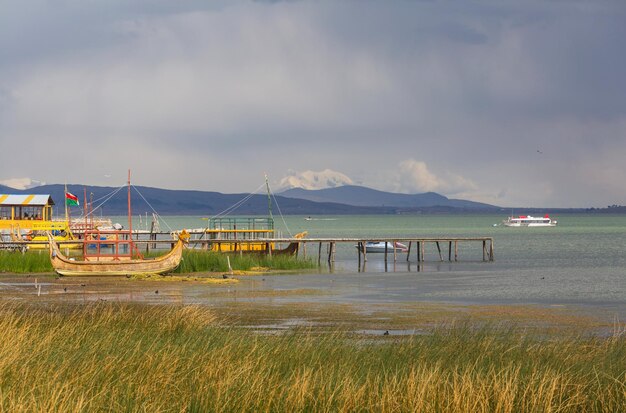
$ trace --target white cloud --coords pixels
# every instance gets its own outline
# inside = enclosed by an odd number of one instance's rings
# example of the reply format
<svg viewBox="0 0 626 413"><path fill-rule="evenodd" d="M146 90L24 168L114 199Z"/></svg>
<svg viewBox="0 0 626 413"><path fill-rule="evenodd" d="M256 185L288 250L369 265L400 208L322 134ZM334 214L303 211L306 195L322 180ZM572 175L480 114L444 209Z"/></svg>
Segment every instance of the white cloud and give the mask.
<svg viewBox="0 0 626 413"><path fill-rule="evenodd" d="M399 163L394 175L393 187L396 192L407 193L434 192L438 192L445 195L455 195L461 193L470 193L477 190L477 185L471 180L459 175L449 172L445 172L442 176L438 176L434 173L430 171L426 163L422 161L418 161L414 159L408 159Z"/></svg>
<svg viewBox="0 0 626 413"><path fill-rule="evenodd" d="M46 184L46 183L26 177L22 178L12 178L0 180L0 185L8 186L15 189L22 190L27 189Z"/></svg>

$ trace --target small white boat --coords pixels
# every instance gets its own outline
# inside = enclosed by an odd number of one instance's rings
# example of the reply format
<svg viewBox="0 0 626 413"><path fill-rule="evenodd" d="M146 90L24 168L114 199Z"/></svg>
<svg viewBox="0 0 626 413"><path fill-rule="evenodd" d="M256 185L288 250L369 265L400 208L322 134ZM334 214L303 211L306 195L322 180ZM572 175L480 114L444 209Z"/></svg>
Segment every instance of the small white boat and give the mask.
<svg viewBox="0 0 626 413"><path fill-rule="evenodd" d="M396 252L407 252L408 250L407 246L399 242L395 242L395 248L391 242L365 242L365 249L366 253L385 253L385 249L387 248L387 253L394 253L394 247ZM362 252L362 245L355 245L357 249Z"/></svg>
<svg viewBox="0 0 626 413"><path fill-rule="evenodd" d="M508 219L503 221L503 225L509 227L553 227L557 225L557 221L550 218L548 214L543 217L533 217L529 215L525 216L521 215L517 217L508 217Z"/></svg>

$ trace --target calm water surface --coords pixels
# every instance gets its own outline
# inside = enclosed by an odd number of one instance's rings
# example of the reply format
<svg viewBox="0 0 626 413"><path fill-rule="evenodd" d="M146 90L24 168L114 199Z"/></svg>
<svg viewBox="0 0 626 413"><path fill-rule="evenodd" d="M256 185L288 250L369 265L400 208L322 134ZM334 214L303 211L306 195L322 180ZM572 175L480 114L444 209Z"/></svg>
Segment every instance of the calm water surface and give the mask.
<svg viewBox="0 0 626 413"><path fill-rule="evenodd" d="M324 297L313 296L310 300L385 302L414 301L438 301L472 303L533 303L551 305L574 305L604 307L626 317L626 216L563 215L556 217L560 223L554 228L510 228L495 225L507 217L499 215L439 215L377 216L317 216L308 221L302 216L276 217L276 228L285 236L307 230L310 238L325 237L494 237L496 262L482 262L482 245L477 243L459 245L459 262L439 262L435 245L428 245L425 264L418 266L413 252L409 262L403 254L394 265L392 258L385 267L382 255L369 254L365 269L358 267L356 250L353 245L338 246L336 266L332 271L292 276L267 276L261 281L255 279L250 288L294 289L307 288L333 291ZM200 228L207 223L199 217L166 217L162 228ZM309 245L309 254L317 256L317 245ZM447 244L443 246L443 255L447 258Z"/></svg>

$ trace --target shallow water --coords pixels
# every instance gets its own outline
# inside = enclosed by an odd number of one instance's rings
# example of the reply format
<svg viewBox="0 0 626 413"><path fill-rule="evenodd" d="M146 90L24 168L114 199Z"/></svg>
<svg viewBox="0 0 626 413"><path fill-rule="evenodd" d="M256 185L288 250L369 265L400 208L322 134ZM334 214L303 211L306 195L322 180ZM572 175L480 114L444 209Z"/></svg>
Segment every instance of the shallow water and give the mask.
<svg viewBox="0 0 626 413"><path fill-rule="evenodd" d="M124 280L105 282L100 288L89 278L83 288L80 280L61 280L72 285L69 293L57 285L43 287L43 294L64 294L69 300L128 300L146 302L212 303L224 301L346 303L368 304L417 302L422 301L473 304L536 304L546 306L570 306L606 310L623 320L626 314L626 216L592 215L558 215L559 226L552 228L519 228L493 227L506 216L489 215L336 216L310 221L299 215L276 219L277 228L284 236L306 230L311 238L324 237L463 237L486 236L493 237L495 242L495 262L482 262L482 247L479 242L471 245L459 244L459 262L440 262L434 246L428 245L425 264L417 265L414 251L408 263L403 253L394 264L392 254L386 266L382 254L368 254L368 262L359 269L356 248L352 245L339 245L335 265L331 270L326 267L318 273L238 277L242 281L235 285L179 284L158 286L160 293L156 294L152 284L130 284ZM207 223L199 217L166 217L161 229L199 228ZM0 293L6 296L22 290L27 297L37 293L32 285L21 285L21 279L10 283L0 284ZM310 245L308 254L317 256L317 247ZM266 291L292 293L267 295ZM443 245L443 256L447 259L447 245ZM88 288L97 289L86 294Z"/></svg>
<svg viewBox="0 0 626 413"><path fill-rule="evenodd" d="M315 216L311 221L302 216L274 217L279 235L286 236L307 230L309 238L330 237L494 237L495 262L482 262L482 247L480 243L459 243L459 262L439 262L439 257L434 245L427 244L426 261L422 266L417 264L415 250L407 263L404 253L394 263L391 254L386 266L382 254L368 254L368 262L359 269L356 248L352 245L338 245L333 275L324 274L281 277L272 277L271 288L313 288L332 291L328 300L348 300L399 301L426 300L476 303L518 303L573 304L615 307L623 314L626 298L626 215L581 215L566 214L554 217L560 222L555 228L510 228L499 225L506 215L425 215ZM201 217L165 217L162 228L199 228L207 223ZM316 245L308 245L309 256L318 254ZM443 244L441 253L447 258L447 245ZM310 297L316 301L324 298Z"/></svg>

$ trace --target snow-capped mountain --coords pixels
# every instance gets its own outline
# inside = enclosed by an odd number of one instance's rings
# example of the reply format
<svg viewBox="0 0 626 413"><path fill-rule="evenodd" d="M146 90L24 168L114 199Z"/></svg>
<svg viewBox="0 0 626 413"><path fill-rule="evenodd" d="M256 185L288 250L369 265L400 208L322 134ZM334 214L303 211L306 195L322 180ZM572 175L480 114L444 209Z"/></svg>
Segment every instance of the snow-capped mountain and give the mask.
<svg viewBox="0 0 626 413"><path fill-rule="evenodd" d="M333 188L346 185L353 185L354 183L349 177L339 172L328 169L321 171L314 171L292 172L281 180L279 184L279 190L285 190L293 188L300 188L309 190L313 190L329 188Z"/></svg>

